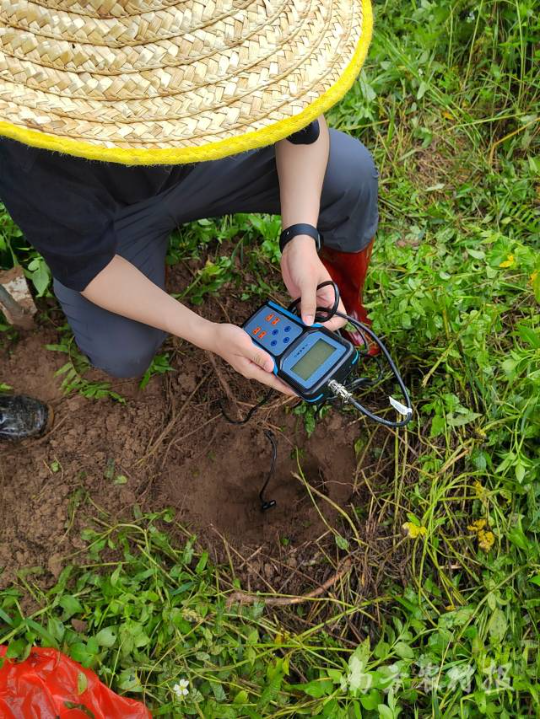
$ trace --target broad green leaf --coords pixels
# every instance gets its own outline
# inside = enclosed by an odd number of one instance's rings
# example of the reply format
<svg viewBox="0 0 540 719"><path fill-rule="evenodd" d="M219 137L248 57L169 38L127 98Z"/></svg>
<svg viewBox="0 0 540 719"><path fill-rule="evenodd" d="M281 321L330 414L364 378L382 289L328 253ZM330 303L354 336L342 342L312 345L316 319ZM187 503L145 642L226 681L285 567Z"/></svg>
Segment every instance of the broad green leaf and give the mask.
<svg viewBox="0 0 540 719"><path fill-rule="evenodd" d="M94 637L99 646L109 648L113 647L116 642L117 638L116 634L111 627L107 627L98 632L98 634Z"/></svg>
<svg viewBox="0 0 540 719"><path fill-rule="evenodd" d="M197 574L201 574L205 569L208 561L209 556L208 552L203 552L196 566L195 570Z"/></svg>
<svg viewBox="0 0 540 719"><path fill-rule="evenodd" d="M333 683L328 679L321 679L319 680L315 680L307 684L295 685L298 689L301 689L305 693L314 698L319 698L331 694L334 689Z"/></svg>
<svg viewBox="0 0 540 719"><path fill-rule="evenodd" d="M349 549L349 543L345 538L338 534L336 535L335 536L335 541L337 546L341 549L345 551Z"/></svg>
<svg viewBox="0 0 540 719"><path fill-rule="evenodd" d="M88 650L87 644L83 642L77 642L69 647L69 653L70 657L84 666L84 667L88 667L93 660L94 654Z"/></svg>
<svg viewBox="0 0 540 719"><path fill-rule="evenodd" d="M79 672L77 680L77 692L79 696L85 692L88 687L88 681L87 676L83 672Z"/></svg>
<svg viewBox="0 0 540 719"><path fill-rule="evenodd" d="M506 635L507 626L507 622L505 614L500 608L496 608L492 614L488 624L488 630L493 644L500 644Z"/></svg>
<svg viewBox="0 0 540 719"><path fill-rule="evenodd" d="M141 692L142 690L141 684L136 672L134 669L127 669L122 671L118 678L118 688L123 691L136 692Z"/></svg>
<svg viewBox="0 0 540 719"><path fill-rule="evenodd" d="M218 702L222 702L226 701L226 694L223 687L220 683L214 681L210 683L213 693L215 697Z"/></svg>
<svg viewBox="0 0 540 719"><path fill-rule="evenodd" d="M77 598L72 595L68 594L63 594L60 598L58 602L59 606L63 608L65 613L64 615L65 619L69 619L76 614L80 614L83 612L83 608L81 604Z"/></svg>
<svg viewBox="0 0 540 719"><path fill-rule="evenodd" d="M363 707L367 710L375 710L382 701L383 699L383 693L377 690L373 689L366 694L360 697L359 699Z"/></svg>
<svg viewBox="0 0 540 719"><path fill-rule="evenodd" d="M528 344L534 349L540 348L540 331L534 329L520 322L517 326L518 335L524 342Z"/></svg>
<svg viewBox="0 0 540 719"><path fill-rule="evenodd" d="M411 659L415 657L415 652L413 648L404 642L399 642L392 648L398 656L403 659Z"/></svg>
<svg viewBox="0 0 540 719"><path fill-rule="evenodd" d="M395 719L394 714L394 713L388 706L381 704L379 704L377 708L379 715L380 719Z"/></svg>
<svg viewBox="0 0 540 719"><path fill-rule="evenodd" d="M510 541L521 549L528 550L530 545L529 541L521 527L516 525L510 529L507 533L507 537Z"/></svg>
<svg viewBox="0 0 540 719"><path fill-rule="evenodd" d="M240 690L236 695L234 698L233 703L236 705L242 705L247 703L248 701L248 693L244 690Z"/></svg>

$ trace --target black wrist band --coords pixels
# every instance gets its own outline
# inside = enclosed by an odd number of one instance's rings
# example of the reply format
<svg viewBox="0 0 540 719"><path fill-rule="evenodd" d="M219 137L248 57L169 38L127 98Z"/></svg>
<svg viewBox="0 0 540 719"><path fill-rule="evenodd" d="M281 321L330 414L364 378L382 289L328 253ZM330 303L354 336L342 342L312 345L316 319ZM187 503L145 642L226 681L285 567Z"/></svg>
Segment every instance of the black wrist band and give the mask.
<svg viewBox="0 0 540 719"><path fill-rule="evenodd" d="M320 129L318 120L315 120L307 126L286 138L290 142L295 145L310 144L316 142L320 134Z"/></svg>
<svg viewBox="0 0 540 719"><path fill-rule="evenodd" d="M323 243L322 235L318 232L317 228L307 223L299 223L293 225L282 231L279 243L281 252L283 253L285 246L295 237L299 235L308 235L314 239L317 251L319 252Z"/></svg>

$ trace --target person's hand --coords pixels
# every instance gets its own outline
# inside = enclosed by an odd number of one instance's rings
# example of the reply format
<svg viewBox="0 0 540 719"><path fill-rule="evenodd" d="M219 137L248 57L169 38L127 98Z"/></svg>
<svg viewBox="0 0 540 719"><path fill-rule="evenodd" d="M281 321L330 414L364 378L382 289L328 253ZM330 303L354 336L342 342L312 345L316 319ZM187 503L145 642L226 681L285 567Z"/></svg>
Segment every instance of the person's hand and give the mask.
<svg viewBox="0 0 540 719"><path fill-rule="evenodd" d="M248 334L241 328L235 325L225 323L214 325L213 330L213 339L209 349L220 356L238 372L248 379L253 379L287 395L296 396L295 392L273 374L274 362L271 356L252 342Z"/></svg>
<svg viewBox="0 0 540 719"><path fill-rule="evenodd" d="M300 309L303 322L307 325L313 325L317 305L323 307L332 307L335 299L333 289L330 285L318 291L316 286L331 279L330 275L320 260L312 237L300 235L289 242L285 248L281 260L281 269L284 282L290 295L294 299L301 297ZM346 320L339 317L335 317L323 325L327 328L334 331L346 325ZM341 300L338 307L339 312L346 313Z"/></svg>

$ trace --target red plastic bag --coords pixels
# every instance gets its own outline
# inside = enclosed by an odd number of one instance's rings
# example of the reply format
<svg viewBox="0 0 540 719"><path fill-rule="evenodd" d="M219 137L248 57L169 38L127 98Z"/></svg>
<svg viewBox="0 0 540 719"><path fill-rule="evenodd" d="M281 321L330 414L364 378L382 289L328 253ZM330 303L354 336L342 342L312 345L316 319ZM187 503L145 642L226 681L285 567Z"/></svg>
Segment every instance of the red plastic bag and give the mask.
<svg viewBox="0 0 540 719"><path fill-rule="evenodd" d="M6 659L0 671L0 719L90 719L152 719L150 712L139 702L118 696L102 683L94 672L84 668L66 656L52 648L33 648L28 658L20 663ZM0 658L5 656L7 648L0 645Z"/></svg>

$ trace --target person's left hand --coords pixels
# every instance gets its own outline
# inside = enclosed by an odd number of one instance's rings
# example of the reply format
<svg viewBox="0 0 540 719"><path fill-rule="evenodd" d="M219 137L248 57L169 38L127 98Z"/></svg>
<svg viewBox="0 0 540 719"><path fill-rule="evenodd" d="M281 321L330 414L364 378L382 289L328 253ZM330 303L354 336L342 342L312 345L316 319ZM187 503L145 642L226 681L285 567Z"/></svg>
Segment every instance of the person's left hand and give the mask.
<svg viewBox="0 0 540 719"><path fill-rule="evenodd" d="M303 235L298 235L286 245L281 260L281 269L284 282L290 295L294 299L301 297L300 307L302 320L307 325L313 325L317 305L323 307L332 307L335 299L333 288L329 286L317 291L317 285L332 279L318 256L313 238ZM336 330L346 325L346 320L339 317L335 317L323 325L331 330ZM341 300L338 309L341 313L346 313Z"/></svg>

